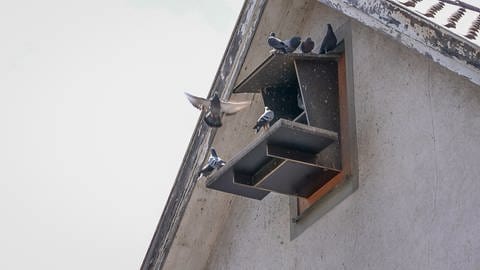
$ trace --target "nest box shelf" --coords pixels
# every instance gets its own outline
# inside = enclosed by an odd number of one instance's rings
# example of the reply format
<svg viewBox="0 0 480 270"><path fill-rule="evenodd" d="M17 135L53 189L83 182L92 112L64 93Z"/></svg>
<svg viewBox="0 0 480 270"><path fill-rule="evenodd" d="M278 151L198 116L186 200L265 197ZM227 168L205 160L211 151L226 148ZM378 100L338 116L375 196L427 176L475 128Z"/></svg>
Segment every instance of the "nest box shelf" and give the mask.
<svg viewBox="0 0 480 270"><path fill-rule="evenodd" d="M330 178L338 173L339 169L334 166L336 162L317 158L317 154L333 143L337 141L337 133L282 119L274 124L269 130L255 140L217 172L210 176L206 187L255 199L262 199L271 191L284 194L307 197L319 188Z"/></svg>
<svg viewBox="0 0 480 270"><path fill-rule="evenodd" d="M335 54L322 55L314 54L272 54L249 75L234 88L234 93L261 93L265 105L275 112L275 117L271 123L272 127L258 137L234 157L222 168L208 178L206 187L254 199L263 199L269 192L273 192L307 198L317 191L341 171L340 151L338 135L339 127L338 61L341 55Z"/></svg>
<svg viewBox="0 0 480 270"><path fill-rule="evenodd" d="M234 93L249 93L258 92L265 88L280 86L283 87L286 85L297 85L296 78L295 61L320 61L324 62L337 61L341 54L309 54L297 53L287 54L273 53L266 59L251 73L243 80L236 85L233 90Z"/></svg>
<svg viewBox="0 0 480 270"><path fill-rule="evenodd" d="M295 54L272 54L248 76L234 87L233 92L238 93L262 93L265 105L275 112L275 118L273 122L281 118L291 120L297 118L302 112L306 112L306 124L338 132L339 128L338 73L338 62L340 54ZM303 108L299 107L299 102L303 103Z"/></svg>

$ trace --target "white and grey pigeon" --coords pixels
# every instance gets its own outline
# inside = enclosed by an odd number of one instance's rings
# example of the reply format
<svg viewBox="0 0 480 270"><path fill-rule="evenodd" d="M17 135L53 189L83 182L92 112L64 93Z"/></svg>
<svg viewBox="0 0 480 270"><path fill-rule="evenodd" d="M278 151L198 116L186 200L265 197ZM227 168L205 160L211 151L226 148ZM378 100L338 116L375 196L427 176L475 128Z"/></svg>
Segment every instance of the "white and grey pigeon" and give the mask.
<svg viewBox="0 0 480 270"><path fill-rule="evenodd" d="M273 120L274 116L274 112L267 107L265 107L265 111L264 112L258 119L255 126L252 128L256 130L255 134L256 133L258 133L261 129L262 128L269 128L270 122Z"/></svg>
<svg viewBox="0 0 480 270"><path fill-rule="evenodd" d="M321 48L320 49L319 54L324 54L329 52L335 49L337 45L337 39L333 31L331 24L327 24L327 32L321 44Z"/></svg>
<svg viewBox="0 0 480 270"><path fill-rule="evenodd" d="M222 167L227 163L221 159L217 154L214 148L211 148L210 153L211 151L211 153L206 165L205 165L199 173L198 176L206 176L210 175L212 171L216 169L220 169Z"/></svg>
<svg viewBox="0 0 480 270"><path fill-rule="evenodd" d="M273 51L277 51L282 53L286 53L286 46L281 39L277 38L274 32L271 32L267 39L267 42L269 46L273 48Z"/></svg>
<svg viewBox="0 0 480 270"><path fill-rule="evenodd" d="M300 45L301 41L301 38L297 36L292 37L291 39L285 40L282 41L281 39L277 38L274 32L271 32L267 39L267 42L269 46L273 48L273 52L287 53L291 53L295 51Z"/></svg>
<svg viewBox="0 0 480 270"><path fill-rule="evenodd" d="M229 102L220 100L216 92L210 99L206 99L199 97L195 96L185 92L188 99L192 105L201 110L206 112L204 120L208 126L213 127L218 127L222 126L221 119L221 113L226 113L227 115L231 115L236 113L241 110L249 106L251 103L250 101L236 102Z"/></svg>

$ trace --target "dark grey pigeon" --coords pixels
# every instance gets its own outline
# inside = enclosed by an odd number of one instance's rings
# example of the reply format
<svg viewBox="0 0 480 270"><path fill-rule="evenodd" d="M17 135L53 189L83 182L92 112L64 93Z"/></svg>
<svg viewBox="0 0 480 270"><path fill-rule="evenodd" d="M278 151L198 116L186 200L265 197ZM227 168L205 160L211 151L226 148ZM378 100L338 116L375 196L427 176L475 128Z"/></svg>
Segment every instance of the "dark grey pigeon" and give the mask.
<svg viewBox="0 0 480 270"><path fill-rule="evenodd" d="M295 36L288 40L284 40L283 42L287 47L286 46L286 51L287 53L291 53L293 52L300 46L301 42L301 37Z"/></svg>
<svg viewBox="0 0 480 270"><path fill-rule="evenodd" d="M271 32L267 39L268 45L274 49L272 50L279 52L284 53L288 52L286 51L287 45L284 44L283 41L276 37L274 32Z"/></svg>
<svg viewBox="0 0 480 270"><path fill-rule="evenodd" d="M211 153L206 165L205 165L199 173L198 175L199 177L203 175L203 176L207 176L215 169L219 169L225 165L227 163L221 159L217 154L214 148L211 148Z"/></svg>
<svg viewBox="0 0 480 270"><path fill-rule="evenodd" d="M301 43L301 51L304 53L310 53L313 49L315 45L314 41L309 37L306 40Z"/></svg>
<svg viewBox="0 0 480 270"><path fill-rule="evenodd" d="M267 107L265 107L265 111L264 112L258 119L255 126L252 128L256 130L255 134L256 133L258 133L261 129L262 128L269 128L269 125L272 120L273 120L274 116L274 112Z"/></svg>
<svg viewBox="0 0 480 270"><path fill-rule="evenodd" d="M327 24L328 29L326 34L322 42L319 54L324 54L329 52L335 49L337 45L337 39L333 31L331 24Z"/></svg>
<svg viewBox="0 0 480 270"><path fill-rule="evenodd" d="M248 101L240 102L233 102L221 101L216 92L213 97L208 100L200 97L195 96L185 92L188 99L192 105L201 110L206 112L204 120L208 126L213 127L218 127L222 126L221 119L221 113L226 113L227 115L231 115L249 106L252 103Z"/></svg>

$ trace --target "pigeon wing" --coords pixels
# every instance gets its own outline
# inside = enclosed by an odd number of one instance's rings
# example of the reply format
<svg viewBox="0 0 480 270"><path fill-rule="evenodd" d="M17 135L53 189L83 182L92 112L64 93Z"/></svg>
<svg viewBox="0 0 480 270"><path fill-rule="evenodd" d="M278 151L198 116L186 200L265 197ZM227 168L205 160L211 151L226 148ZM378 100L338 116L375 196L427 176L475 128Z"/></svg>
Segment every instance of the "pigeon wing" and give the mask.
<svg viewBox="0 0 480 270"><path fill-rule="evenodd" d="M200 110L205 110L209 108L209 104L210 102L206 99L199 97L195 96L185 92L185 94L192 105Z"/></svg>
<svg viewBox="0 0 480 270"><path fill-rule="evenodd" d="M279 39L275 37L270 36L267 40L269 46L275 49L279 49L280 50L285 48L286 46L286 44Z"/></svg>
<svg viewBox="0 0 480 270"><path fill-rule="evenodd" d="M297 49L301 42L301 37L295 36L291 38L291 39L283 41L284 44L292 50L292 52L296 49Z"/></svg>
<svg viewBox="0 0 480 270"><path fill-rule="evenodd" d="M234 114L239 111L247 107L252 103L248 101L242 102L227 102L221 101L221 111L227 114L227 115Z"/></svg>

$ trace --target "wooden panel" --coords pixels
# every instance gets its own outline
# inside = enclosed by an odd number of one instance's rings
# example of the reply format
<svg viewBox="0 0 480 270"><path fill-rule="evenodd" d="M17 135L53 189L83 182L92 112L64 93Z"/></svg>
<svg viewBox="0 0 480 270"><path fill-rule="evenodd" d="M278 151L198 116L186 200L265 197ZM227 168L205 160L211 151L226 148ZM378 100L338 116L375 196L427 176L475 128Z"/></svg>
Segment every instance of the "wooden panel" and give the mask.
<svg viewBox="0 0 480 270"><path fill-rule="evenodd" d="M298 216L305 212L308 208L338 185L343 182L346 176L351 171L351 166L348 158L350 153L347 139L345 135L351 132L348 128L348 112L346 80L345 60L345 56L343 53L338 60L338 89L340 129L340 136L339 140L340 144L340 159L342 171L327 183L307 198L297 198Z"/></svg>
<svg viewBox="0 0 480 270"><path fill-rule="evenodd" d="M309 125L338 132L339 128L339 116L338 83L337 64L336 60L324 61L318 61L297 59L294 61L301 93L303 99Z"/></svg>
<svg viewBox="0 0 480 270"><path fill-rule="evenodd" d="M338 171L329 170L316 166L287 160L283 160L275 169L268 171L268 174L256 176L259 179L254 179L255 185L261 188L283 194L305 197L309 197L311 195L336 175Z"/></svg>
<svg viewBox="0 0 480 270"><path fill-rule="evenodd" d="M306 60L331 61L336 59L340 56L337 54L327 54L329 55L292 53L293 54L272 54L262 63L248 76L234 87L233 92L236 93L259 92L265 88L274 87L272 88L281 87L288 87L293 85L297 86L296 73L293 62L295 59Z"/></svg>
<svg viewBox="0 0 480 270"><path fill-rule="evenodd" d="M275 189L269 189L271 186L256 185L262 179L278 168L283 159L278 162L279 158L272 157L267 154L268 145L275 145L278 149L287 147L299 152L304 152L304 157L310 154L315 154L320 152L331 144L337 141L338 135L334 132L329 131L282 119L280 119L268 130L257 138L242 151L235 156L223 167L219 170L213 173L207 180L207 187L255 199L261 199L269 193L265 189L278 191ZM323 170L322 167L316 164L308 165L302 164L302 169L310 173L318 171L311 171L311 167L315 167L316 170ZM301 190L300 193L304 196L312 191ZM299 181L298 177L288 179L292 182ZM255 187L259 187L257 191Z"/></svg>

